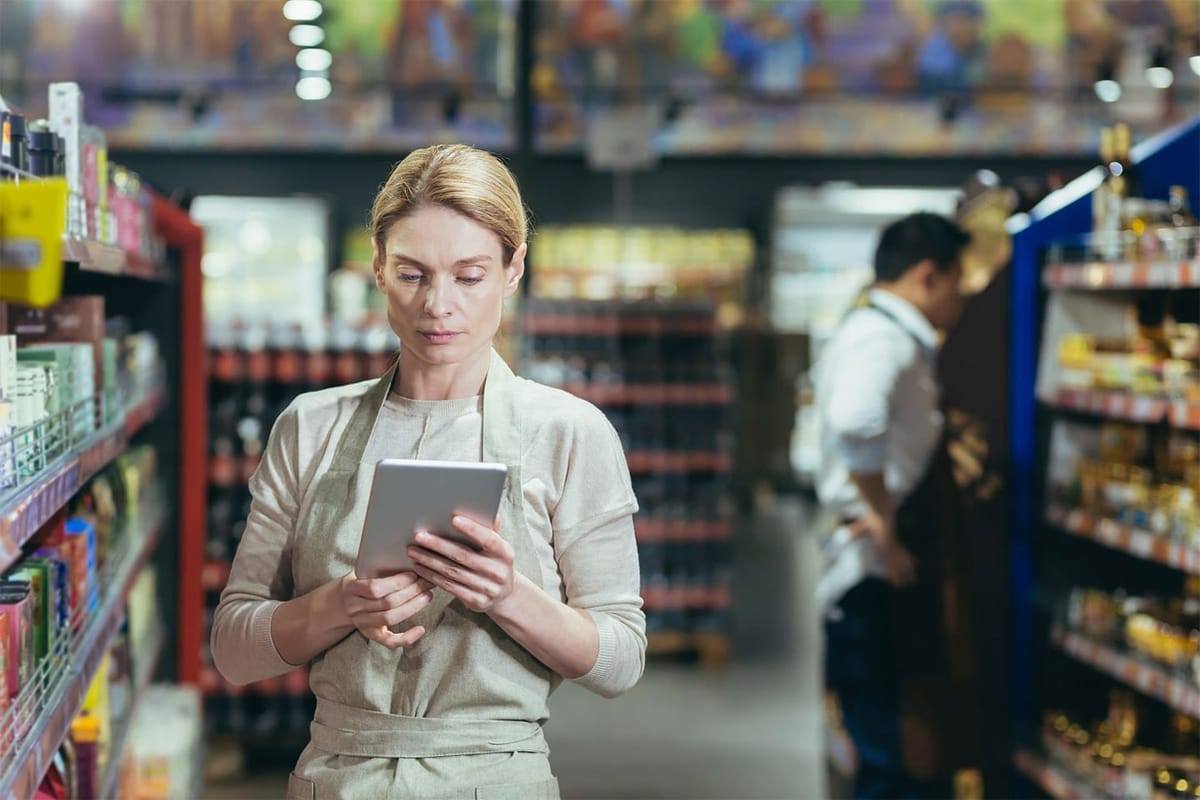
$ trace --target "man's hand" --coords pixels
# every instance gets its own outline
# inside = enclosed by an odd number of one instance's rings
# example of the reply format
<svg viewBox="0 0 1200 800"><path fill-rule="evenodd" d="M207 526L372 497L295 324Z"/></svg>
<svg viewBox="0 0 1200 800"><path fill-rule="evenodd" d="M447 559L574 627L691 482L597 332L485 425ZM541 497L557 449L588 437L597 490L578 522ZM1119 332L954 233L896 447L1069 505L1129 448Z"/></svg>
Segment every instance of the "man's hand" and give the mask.
<svg viewBox="0 0 1200 800"><path fill-rule="evenodd" d="M869 513L852 524L851 531L856 535L869 535L874 541L883 561L888 581L898 588L903 588L913 583L916 576L916 560L895 536L894 519L873 513Z"/></svg>

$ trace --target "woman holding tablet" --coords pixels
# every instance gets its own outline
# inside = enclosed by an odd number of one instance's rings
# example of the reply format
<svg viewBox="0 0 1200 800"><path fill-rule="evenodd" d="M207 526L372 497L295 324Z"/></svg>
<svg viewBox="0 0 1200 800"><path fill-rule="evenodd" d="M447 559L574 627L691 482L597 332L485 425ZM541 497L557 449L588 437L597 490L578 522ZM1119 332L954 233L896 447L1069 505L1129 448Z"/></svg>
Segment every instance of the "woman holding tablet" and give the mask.
<svg viewBox="0 0 1200 800"><path fill-rule="evenodd" d="M508 169L488 153L457 145L423 148L402 160L379 191L372 210L375 276L402 347L397 364L381 379L300 395L276 421L261 465L251 480L252 510L212 627L212 652L218 670L240 685L276 676L309 661L317 707L310 740L289 781L288 798L396 797L534 800L559 797L542 730L549 696L564 677L608 698L632 688L642 675L646 640L632 515L637 506L619 438L599 410L569 394L516 377L492 348L504 300L516 292L524 272L528 221L518 188ZM500 463L508 470L496 525L455 518L454 527L473 547L433 534L420 534L407 551L414 571L365 580L353 574L375 463L384 458Z"/></svg>

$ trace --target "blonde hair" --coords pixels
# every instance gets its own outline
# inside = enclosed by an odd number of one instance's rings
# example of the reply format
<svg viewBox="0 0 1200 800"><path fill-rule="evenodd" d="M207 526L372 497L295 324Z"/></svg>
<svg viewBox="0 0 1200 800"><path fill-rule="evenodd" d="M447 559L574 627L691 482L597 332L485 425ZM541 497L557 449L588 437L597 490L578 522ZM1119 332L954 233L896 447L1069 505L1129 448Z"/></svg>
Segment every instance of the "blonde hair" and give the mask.
<svg viewBox="0 0 1200 800"><path fill-rule="evenodd" d="M387 233L395 222L428 205L443 206L464 215L494 232L500 239L506 265L516 251L527 240L529 224L527 211L515 179L507 167L492 154L461 144L443 144L417 149L397 164L375 197L370 220L373 239L379 254L383 257Z"/></svg>

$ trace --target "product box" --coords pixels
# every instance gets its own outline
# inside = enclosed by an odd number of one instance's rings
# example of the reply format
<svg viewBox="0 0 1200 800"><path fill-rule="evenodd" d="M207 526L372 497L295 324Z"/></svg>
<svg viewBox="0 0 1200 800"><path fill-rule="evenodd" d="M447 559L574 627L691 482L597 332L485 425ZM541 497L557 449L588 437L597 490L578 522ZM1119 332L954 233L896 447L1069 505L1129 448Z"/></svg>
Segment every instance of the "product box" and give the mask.
<svg viewBox="0 0 1200 800"><path fill-rule="evenodd" d="M58 637L70 637L70 566L60 549L53 547L42 547L33 553L33 557L45 560L50 565L52 585L54 593L53 630L55 641L50 644L53 651Z"/></svg>
<svg viewBox="0 0 1200 800"><path fill-rule="evenodd" d="M18 362L27 364L42 363L55 368L56 397L48 410L52 415L69 411L63 419L70 419L72 427L72 441L78 443L96 428L95 405L92 401L96 385L94 353L91 345L74 343L49 343L21 348L18 352Z"/></svg>
<svg viewBox="0 0 1200 800"><path fill-rule="evenodd" d="M15 432L15 403L6 399L0 399L0 492L15 487L16 483L17 470L15 458L16 452L14 436Z"/></svg>
<svg viewBox="0 0 1200 800"><path fill-rule="evenodd" d="M107 213L107 198L108 192L106 139L102 131L94 126L84 124L82 133L83 189L86 211L86 236L89 240L103 241L104 227L104 218Z"/></svg>
<svg viewBox="0 0 1200 800"><path fill-rule="evenodd" d="M15 392L17 357L17 340L15 335L5 334L4 329L0 329L0 399L13 400Z"/></svg>
<svg viewBox="0 0 1200 800"><path fill-rule="evenodd" d="M10 308L7 333L16 335L18 346L22 348L44 343L84 343L92 345L94 389L95 393L103 393L105 372L100 366L104 363L105 315L105 298L98 295L65 296L56 304L46 309L16 307Z"/></svg>
<svg viewBox="0 0 1200 800"><path fill-rule="evenodd" d="M0 611L4 612L8 618L9 634L9 689L10 697L16 697L22 688L32 680L35 668L35 651L33 609L30 583L13 580L0 583Z"/></svg>
<svg viewBox="0 0 1200 800"><path fill-rule="evenodd" d="M42 559L31 558L24 561L8 577L14 580L26 581L30 584L34 638L35 659L39 663L48 656L55 642L55 624L57 599L54 593L54 577L50 564Z"/></svg>
<svg viewBox="0 0 1200 800"><path fill-rule="evenodd" d="M49 120L51 128L65 141L65 174L71 194L68 206L68 234L82 238L85 234L84 168L83 149L84 137L83 108L83 94L78 84L71 82L56 82L49 85Z"/></svg>
<svg viewBox="0 0 1200 800"><path fill-rule="evenodd" d="M96 578L96 546L95 529L92 523L85 518L76 516L67 520L64 531L64 539L74 548L72 552L72 618L82 622L87 613L94 611L98 601L98 592L92 590L97 587Z"/></svg>
<svg viewBox="0 0 1200 800"><path fill-rule="evenodd" d="M45 468L46 443L44 439L45 432L41 427L32 428L46 418L49 390L47 370L43 366L18 365L14 407L15 411L14 427L18 430L27 429L17 437L15 444L18 478L28 478Z"/></svg>

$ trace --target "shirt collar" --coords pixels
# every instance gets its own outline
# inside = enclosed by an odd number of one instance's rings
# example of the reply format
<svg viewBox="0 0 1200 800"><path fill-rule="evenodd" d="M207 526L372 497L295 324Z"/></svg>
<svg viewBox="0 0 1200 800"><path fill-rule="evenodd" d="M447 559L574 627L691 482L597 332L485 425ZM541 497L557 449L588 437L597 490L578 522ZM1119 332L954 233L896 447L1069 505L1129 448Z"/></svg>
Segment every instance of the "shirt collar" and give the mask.
<svg viewBox="0 0 1200 800"><path fill-rule="evenodd" d="M913 335L929 350L937 350L940 344L938 333L923 314L910 302L888 291L880 289L872 289L869 293L870 301L893 316L905 329Z"/></svg>

